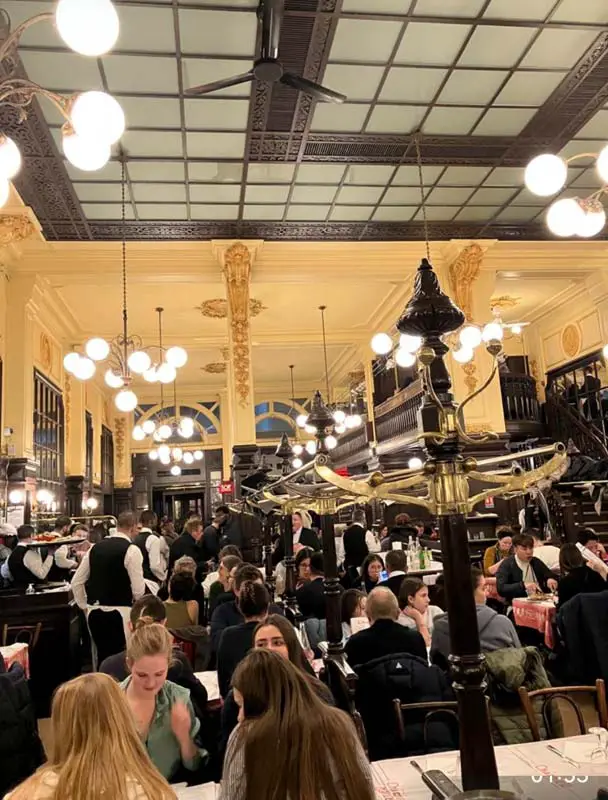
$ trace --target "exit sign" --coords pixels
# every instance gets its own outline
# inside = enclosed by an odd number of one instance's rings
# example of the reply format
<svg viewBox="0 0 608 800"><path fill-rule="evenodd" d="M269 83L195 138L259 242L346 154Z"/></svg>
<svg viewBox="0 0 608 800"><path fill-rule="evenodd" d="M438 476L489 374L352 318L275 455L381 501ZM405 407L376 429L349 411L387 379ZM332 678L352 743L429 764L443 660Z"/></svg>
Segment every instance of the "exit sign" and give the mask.
<svg viewBox="0 0 608 800"><path fill-rule="evenodd" d="M233 481L224 481L220 483L218 491L221 495L228 494L232 494L234 491L234 485Z"/></svg>

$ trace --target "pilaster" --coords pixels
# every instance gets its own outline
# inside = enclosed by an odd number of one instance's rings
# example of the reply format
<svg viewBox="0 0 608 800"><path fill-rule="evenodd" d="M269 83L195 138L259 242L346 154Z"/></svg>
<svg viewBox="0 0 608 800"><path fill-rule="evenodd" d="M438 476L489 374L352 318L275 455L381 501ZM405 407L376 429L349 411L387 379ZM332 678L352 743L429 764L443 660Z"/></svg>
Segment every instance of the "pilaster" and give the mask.
<svg viewBox="0 0 608 800"><path fill-rule="evenodd" d="M65 476L83 476L86 471L86 438L85 403L86 387L84 383L66 372L64 376L64 383L63 387L64 401L65 449Z"/></svg>
<svg viewBox="0 0 608 800"><path fill-rule="evenodd" d="M125 415L117 415L114 419L114 430L113 434L114 444L114 483L115 489L128 489L130 494L132 485L131 448L131 441L130 430L132 423L131 415L123 414Z"/></svg>

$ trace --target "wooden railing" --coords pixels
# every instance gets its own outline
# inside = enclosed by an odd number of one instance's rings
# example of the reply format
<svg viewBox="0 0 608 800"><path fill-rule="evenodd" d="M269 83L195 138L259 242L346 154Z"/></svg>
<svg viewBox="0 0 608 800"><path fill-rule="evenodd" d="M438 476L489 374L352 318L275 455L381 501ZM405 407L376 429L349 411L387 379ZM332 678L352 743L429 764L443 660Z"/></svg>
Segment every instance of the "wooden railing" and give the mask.
<svg viewBox="0 0 608 800"><path fill-rule="evenodd" d="M594 427L569 405L560 395L548 392L545 406L548 432L551 438L556 441L560 441L567 445L571 440L583 454L600 459L608 458L608 448L601 436L594 432Z"/></svg>
<svg viewBox="0 0 608 800"><path fill-rule="evenodd" d="M537 399L536 382L531 376L524 374L505 373L500 375L500 381L504 415L507 431L512 434L533 435L542 433L542 418L539 404Z"/></svg>
<svg viewBox="0 0 608 800"><path fill-rule="evenodd" d="M375 422L378 445L378 453L387 452L401 446L400 440L407 438L417 431L417 416L422 400L422 386L420 381L416 380L406 388L398 392L394 396L375 408Z"/></svg>
<svg viewBox="0 0 608 800"><path fill-rule="evenodd" d="M370 459L370 443L372 439L370 423L364 422L362 425L355 429L346 432L338 437L338 444L332 452L332 461L339 466L350 466L364 464Z"/></svg>

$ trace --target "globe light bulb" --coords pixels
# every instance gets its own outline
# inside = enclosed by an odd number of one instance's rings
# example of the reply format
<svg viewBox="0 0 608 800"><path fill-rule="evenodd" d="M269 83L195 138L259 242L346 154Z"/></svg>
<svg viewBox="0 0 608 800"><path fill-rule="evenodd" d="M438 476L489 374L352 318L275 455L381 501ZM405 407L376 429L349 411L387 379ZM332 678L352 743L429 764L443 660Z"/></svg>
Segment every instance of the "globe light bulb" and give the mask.
<svg viewBox="0 0 608 800"><path fill-rule="evenodd" d="M122 377L116 374L112 369L108 369L105 373L104 378L105 383L111 388L115 389L119 389L124 385L124 381Z"/></svg>
<svg viewBox="0 0 608 800"><path fill-rule="evenodd" d="M343 434L346 430L346 426L345 424L335 425L335 432L338 434Z"/></svg>
<svg viewBox="0 0 608 800"><path fill-rule="evenodd" d="M63 361L63 365L65 370L71 373L74 373L80 360L81 356L77 352L73 351L65 355Z"/></svg>
<svg viewBox="0 0 608 800"><path fill-rule="evenodd" d="M334 421L338 424L343 424L346 418L346 414L342 409L338 409L334 411L333 415Z"/></svg>
<svg viewBox="0 0 608 800"><path fill-rule="evenodd" d="M460 331L459 338L462 347L468 349L473 349L481 344L482 340L482 333L479 327L472 325L467 325Z"/></svg>
<svg viewBox="0 0 608 800"><path fill-rule="evenodd" d="M159 457L157 450L150 450L148 454L149 459L154 461L158 459Z"/></svg>
<svg viewBox="0 0 608 800"><path fill-rule="evenodd" d="M183 438L188 439L193 436L193 429L180 423L178 430L179 435Z"/></svg>
<svg viewBox="0 0 608 800"><path fill-rule="evenodd" d="M346 420L346 428L353 429L359 427L362 423L361 416L357 414L353 414L348 416Z"/></svg>
<svg viewBox="0 0 608 800"><path fill-rule="evenodd" d="M302 445L298 443L299 444L294 444L292 447L292 451L295 456L297 456L301 455L304 449Z"/></svg>
<svg viewBox="0 0 608 800"><path fill-rule="evenodd" d="M178 465L173 465L170 471L172 476L180 476L182 471L180 466Z"/></svg>
<svg viewBox="0 0 608 800"><path fill-rule="evenodd" d="M9 501L11 505L22 505L25 501L25 493L20 490L12 490L9 494Z"/></svg>
<svg viewBox="0 0 608 800"><path fill-rule="evenodd" d="M97 499L93 497L89 497L86 501L86 507L90 510L94 511L93 510L97 509L98 505L99 504Z"/></svg>
<svg viewBox="0 0 608 800"><path fill-rule="evenodd" d="M55 19L57 28L65 43L73 50L83 55L96 57L108 52L116 43L119 32L119 19L113 4L108 0L60 0L57 7Z"/></svg>
<svg viewBox="0 0 608 800"><path fill-rule="evenodd" d="M188 357L186 350L184 348L177 346L173 346L166 351L165 358L166 362L177 369L182 367L187 363Z"/></svg>
<svg viewBox="0 0 608 800"><path fill-rule="evenodd" d="M563 198L552 204L549 208L546 217L546 221L550 231L555 235L561 237L569 237L575 235L577 231L584 223L584 212L580 204L576 198Z"/></svg>
<svg viewBox="0 0 608 800"><path fill-rule="evenodd" d="M408 468L413 470L422 468L423 464L423 462L420 458L416 457L412 457L408 462Z"/></svg>
<svg viewBox="0 0 608 800"><path fill-rule="evenodd" d="M303 428L305 427L308 417L308 416L304 414L299 414L296 419L296 423L298 427Z"/></svg>
<svg viewBox="0 0 608 800"><path fill-rule="evenodd" d="M150 369L151 365L151 358L145 351L134 351L129 356L127 361L129 368L133 373L142 375Z"/></svg>
<svg viewBox="0 0 608 800"><path fill-rule="evenodd" d="M8 180L12 179L19 171L22 161L21 154L18 147L12 139L4 135L0 135L0 178Z"/></svg>
<svg viewBox="0 0 608 800"><path fill-rule="evenodd" d="M589 238L594 236L601 232L605 225L606 221L606 214L603 207L599 201L594 200L590 202L588 207L584 209L583 217L575 232L577 236L584 238Z"/></svg>
<svg viewBox="0 0 608 800"><path fill-rule="evenodd" d="M40 503L46 503L51 501L51 496L50 492L45 489L42 489L37 492L36 496L36 500Z"/></svg>
<svg viewBox="0 0 608 800"><path fill-rule="evenodd" d="M164 424L159 427L158 432L159 436L163 439L167 439L171 437L172 432L171 428L168 424Z"/></svg>
<svg viewBox="0 0 608 800"><path fill-rule="evenodd" d="M372 350L379 355L384 355L389 353L393 348L392 338L387 333L379 333L374 335L371 341Z"/></svg>
<svg viewBox="0 0 608 800"><path fill-rule="evenodd" d="M96 368L94 361L86 357L80 357L75 369L73 373L76 378L83 381L90 379L95 374Z"/></svg>
<svg viewBox="0 0 608 800"><path fill-rule="evenodd" d="M164 465L168 465L172 462L171 461L170 455L163 455L159 456L160 463Z"/></svg>
<svg viewBox="0 0 608 800"><path fill-rule="evenodd" d="M96 140L86 139L64 127L64 131L62 140L63 150L66 157L72 165L83 171L95 171L100 169L108 163L111 155L111 145L107 143Z"/></svg>
<svg viewBox="0 0 608 800"><path fill-rule="evenodd" d="M599 175L604 184L608 183L608 144L600 151L596 163L596 168Z"/></svg>
<svg viewBox="0 0 608 800"><path fill-rule="evenodd" d="M316 453L317 449L317 445L316 441L312 440L311 440L306 443L306 450L310 455L314 455Z"/></svg>
<svg viewBox="0 0 608 800"><path fill-rule="evenodd" d="M453 351L452 355L457 362L462 364L470 362L473 359L474 355L473 349L462 347L459 350Z"/></svg>
<svg viewBox="0 0 608 800"><path fill-rule="evenodd" d="M305 432L306 432L310 434L315 434L317 431L316 427L312 425L306 424L305 424L304 428Z"/></svg>
<svg viewBox="0 0 608 800"><path fill-rule="evenodd" d="M335 448L337 446L338 442L335 436L331 435L330 435L325 438L325 445L327 449L331 450Z"/></svg>
<svg viewBox="0 0 608 800"><path fill-rule="evenodd" d="M166 384L173 382L176 378L177 373L175 367L168 363L164 362L158 367L157 371L158 375L158 379L161 383Z"/></svg>
<svg viewBox="0 0 608 800"><path fill-rule="evenodd" d="M484 326L482 333L482 338L483 342L487 343L491 341L502 341L504 334L502 325L497 322L491 322ZM466 363L465 361L460 363Z"/></svg>
<svg viewBox="0 0 608 800"><path fill-rule="evenodd" d="M522 332L522 326L518 324L513 324L515 325L511 325L511 332L515 335L520 335Z"/></svg>
<svg viewBox="0 0 608 800"><path fill-rule="evenodd" d="M414 353L404 349L401 347L395 352L395 360L399 367L407 368L414 365L416 361L416 357Z"/></svg>
<svg viewBox="0 0 608 800"><path fill-rule="evenodd" d="M138 401L136 394L133 391L124 389L115 396L115 404L119 411L124 412L131 412L136 408Z"/></svg>
<svg viewBox="0 0 608 800"><path fill-rule="evenodd" d="M558 156L551 154L543 154L531 160L525 169L524 178L525 184L529 191L538 196L549 196L559 191L565 184L567 176L567 165L565 161Z"/></svg>
<svg viewBox="0 0 608 800"><path fill-rule="evenodd" d="M121 137L125 129L125 117L122 108L116 99L107 93L99 91L87 91L76 96L71 106L70 113L70 121L76 134L86 140L90 140L110 145L116 143Z"/></svg>
<svg viewBox="0 0 608 800"><path fill-rule="evenodd" d="M142 427L145 433L149 435L154 433L156 427L155 423L152 419L148 419L142 423Z"/></svg>
<svg viewBox="0 0 608 800"><path fill-rule="evenodd" d="M180 425L185 428L189 428L193 430L194 428L194 421L192 417L187 415L180 418Z"/></svg>
<svg viewBox="0 0 608 800"><path fill-rule="evenodd" d="M178 447L175 447L172 451L172 456L175 461L179 461L182 459L183 453L182 449Z"/></svg>
<svg viewBox="0 0 608 800"><path fill-rule="evenodd" d="M194 453L194 457L196 461L199 461L203 459L203 451L199 450L196 450Z"/></svg>
<svg viewBox="0 0 608 800"><path fill-rule="evenodd" d="M8 201L10 194L10 184L8 180L0 178L0 208L4 207Z"/></svg>
<svg viewBox="0 0 608 800"><path fill-rule="evenodd" d="M158 370L154 367L149 368L151 369L146 370L143 374L143 379L150 383L158 382Z"/></svg>
<svg viewBox="0 0 608 800"><path fill-rule="evenodd" d="M158 454L160 458L170 458L170 449L168 445L164 444L163 444L158 447Z"/></svg>
<svg viewBox="0 0 608 800"><path fill-rule="evenodd" d="M193 463L194 461L194 457L192 453L190 452L185 452L183 456L183 462L189 465Z"/></svg>
<svg viewBox="0 0 608 800"><path fill-rule="evenodd" d="M160 435L158 431L155 431L152 437L155 442L160 442L162 441L162 437Z"/></svg>
<svg viewBox="0 0 608 800"><path fill-rule="evenodd" d="M303 466L303 460L297 457L292 460L292 466L294 469L298 469Z"/></svg>
<svg viewBox="0 0 608 800"><path fill-rule="evenodd" d="M135 425L132 432L132 438L137 441L143 441L146 437L146 433L141 425Z"/></svg>
<svg viewBox="0 0 608 800"><path fill-rule="evenodd" d="M414 353L421 347L422 343L422 337L407 334L403 334L400 336L399 347L406 352Z"/></svg>
<svg viewBox="0 0 608 800"><path fill-rule="evenodd" d="M100 361L104 359L109 355L110 350L110 346L103 338L92 338L85 345L85 351L88 357L94 361Z"/></svg>
<svg viewBox="0 0 608 800"><path fill-rule="evenodd" d="M608 358L608 343L606 346L605 344L602 350L602 351L604 358Z"/></svg>

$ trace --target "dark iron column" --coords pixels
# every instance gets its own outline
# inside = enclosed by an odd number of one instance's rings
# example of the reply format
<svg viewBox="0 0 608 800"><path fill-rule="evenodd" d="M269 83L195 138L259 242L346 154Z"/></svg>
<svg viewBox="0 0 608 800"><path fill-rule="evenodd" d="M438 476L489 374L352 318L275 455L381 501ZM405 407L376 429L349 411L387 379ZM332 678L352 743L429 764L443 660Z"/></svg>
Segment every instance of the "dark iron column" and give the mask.
<svg viewBox="0 0 608 800"><path fill-rule="evenodd" d="M296 584L295 565L295 561L293 549L293 538L292 519L290 514L286 514L283 518L283 529L284 547L285 555L284 559L285 571L285 587L283 596L285 604L295 615L296 609L295 588Z"/></svg>

